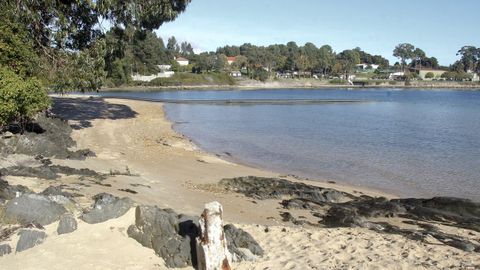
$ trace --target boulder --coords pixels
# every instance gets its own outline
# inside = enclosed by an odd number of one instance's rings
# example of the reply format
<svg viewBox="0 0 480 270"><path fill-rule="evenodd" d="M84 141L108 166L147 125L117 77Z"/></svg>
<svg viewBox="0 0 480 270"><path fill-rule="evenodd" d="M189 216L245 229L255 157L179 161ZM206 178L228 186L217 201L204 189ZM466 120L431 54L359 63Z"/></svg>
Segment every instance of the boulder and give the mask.
<svg viewBox="0 0 480 270"><path fill-rule="evenodd" d="M57 228L57 232L59 235L62 234L70 233L76 230L77 228L77 222L75 218L73 216L69 215L63 215L60 219L59 224Z"/></svg>
<svg viewBox="0 0 480 270"><path fill-rule="evenodd" d="M233 259L236 261L241 261L245 260L249 261L254 260L258 256L264 256L264 251L251 235L243 230L238 228L231 224L224 225L225 236L227 240L228 246L229 251L233 254Z"/></svg>
<svg viewBox="0 0 480 270"><path fill-rule="evenodd" d="M95 201L92 207L92 209L84 213L80 218L84 221L91 224L100 223L106 221L110 219L117 218L124 215L133 205L133 201L127 197L121 198L106 193L102 193L94 196L93 198Z"/></svg>
<svg viewBox="0 0 480 270"><path fill-rule="evenodd" d="M128 235L136 240L144 246L154 249L157 255L163 258L168 267L184 267L195 264L192 258L192 239L190 235L195 234L196 226L193 220L189 220L186 216L179 216L173 210L167 209L161 209L157 207L145 206L137 206L135 217L136 215L135 225L130 226L128 230Z"/></svg>
<svg viewBox="0 0 480 270"><path fill-rule="evenodd" d="M18 240L16 248L16 252L21 252L28 249L33 247L42 243L46 237L47 236L45 232L41 231L33 230L27 230L23 229L18 233L20 236L19 240Z"/></svg>
<svg viewBox="0 0 480 270"><path fill-rule="evenodd" d="M52 201L44 195L34 194L24 194L19 197L11 200L5 205L5 214L7 218L16 220L23 224L33 223L43 225L47 225L58 220L60 216L66 212L66 209L62 206Z"/></svg>
<svg viewBox="0 0 480 270"><path fill-rule="evenodd" d="M197 265L197 258L195 240L200 234L199 216L190 216L176 213L170 209L161 209L155 206L137 206L135 214L135 224L128 228L128 235L146 247L154 249L157 255L164 259L168 267L184 267L193 265ZM225 225L224 228L229 250L236 260L250 260L257 256L263 256L263 251L256 241L246 232L231 225Z"/></svg>
<svg viewBox="0 0 480 270"><path fill-rule="evenodd" d="M6 244L2 244L1 246L0 244L0 257L7 254L10 254L12 250L10 246L11 245Z"/></svg>

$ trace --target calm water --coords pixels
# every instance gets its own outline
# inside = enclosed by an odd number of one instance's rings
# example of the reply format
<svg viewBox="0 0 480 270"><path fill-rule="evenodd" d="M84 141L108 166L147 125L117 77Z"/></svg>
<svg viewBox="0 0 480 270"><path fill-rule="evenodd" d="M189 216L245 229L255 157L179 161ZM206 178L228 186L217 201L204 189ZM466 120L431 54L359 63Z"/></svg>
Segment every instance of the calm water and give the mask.
<svg viewBox="0 0 480 270"><path fill-rule="evenodd" d="M176 129L192 139L204 149L218 154L231 153L234 158L245 163L285 173L291 173L309 177L326 178L339 182L374 188L396 193L402 196L433 196L437 195L465 197L480 201L480 91L432 91L375 89L371 90L274 90L236 91L186 91L143 93L109 93L105 95L178 100L247 99L342 99L375 101L362 103L251 105L166 104L167 116L176 123Z"/></svg>

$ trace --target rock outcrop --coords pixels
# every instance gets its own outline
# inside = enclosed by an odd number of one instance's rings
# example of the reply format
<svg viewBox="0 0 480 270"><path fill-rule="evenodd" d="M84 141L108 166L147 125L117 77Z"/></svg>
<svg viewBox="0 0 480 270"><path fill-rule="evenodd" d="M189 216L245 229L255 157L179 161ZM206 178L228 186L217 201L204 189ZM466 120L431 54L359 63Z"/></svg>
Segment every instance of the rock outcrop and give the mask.
<svg viewBox="0 0 480 270"><path fill-rule="evenodd" d="M267 199L281 199L285 197L293 197L316 202L333 202L335 203L347 201L353 197L352 195L332 189L323 188L296 182L292 182L284 179L247 176L221 180L219 185L227 190L243 194L249 197L262 200Z"/></svg>
<svg viewBox="0 0 480 270"><path fill-rule="evenodd" d="M292 182L283 179L254 177L250 176L230 179L224 179L220 181L219 185L227 190L240 193L246 196L258 199L279 199L284 209L300 209L309 211L313 217L319 218L317 223L309 221L296 219L290 212L281 212L282 220L286 222L291 222L296 225L303 225L331 227L363 227L383 233L399 234L415 240L424 240L431 236L443 243L467 251L475 251L480 252L480 246L462 237L440 231L434 224L438 224L467 229L480 232L480 203L474 202L467 199L440 197L428 199L418 199L414 198L389 200L382 197L375 198L363 195L358 197L331 189L324 189L314 186ZM406 219L405 223L416 225L419 229L407 229L388 223L388 218L399 217ZM375 218L384 218L385 222L374 221Z"/></svg>
<svg viewBox="0 0 480 270"><path fill-rule="evenodd" d="M70 136L72 129L67 122L55 117L50 117L45 114L39 114L35 122L27 127L27 131L30 131L22 135L9 133L9 136L3 136L0 139L0 155L8 155L13 153L30 155L31 156L42 155L46 157L53 157L63 159L85 159L85 157L94 155L91 151L85 150L71 151L70 148L75 146L75 142Z"/></svg>
<svg viewBox="0 0 480 270"><path fill-rule="evenodd" d="M128 228L128 235L146 247L154 249L157 255L164 259L168 267L184 267L192 265L197 266L197 255L195 242L195 238L198 237L200 232L199 217L178 214L170 209L161 209L155 206L137 206L135 224ZM242 260L253 259L255 256L262 256L263 251L256 241L246 232L231 225L225 225L224 228L229 250L235 260ZM251 257L250 254L256 255Z"/></svg>

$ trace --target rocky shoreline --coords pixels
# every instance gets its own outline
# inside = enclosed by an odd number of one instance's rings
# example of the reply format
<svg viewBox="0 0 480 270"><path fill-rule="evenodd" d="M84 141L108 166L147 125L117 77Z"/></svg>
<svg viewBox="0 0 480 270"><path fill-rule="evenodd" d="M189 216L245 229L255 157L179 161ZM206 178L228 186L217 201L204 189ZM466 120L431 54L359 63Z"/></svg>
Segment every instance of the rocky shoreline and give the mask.
<svg viewBox="0 0 480 270"><path fill-rule="evenodd" d="M246 211L264 218L275 225L251 224L226 224L224 229L229 251L233 256L235 269L288 269L343 268L355 265L368 267L389 265L386 245L392 248L392 254L401 253L395 261L409 261L403 269L412 269L412 265L421 264L427 268L438 269L446 267L461 269L480 266L480 204L459 198L405 199L388 199L383 197L350 192L310 184L299 179L268 176L251 176L237 169L236 177L225 177L205 183L182 185L182 200L187 201L189 194L220 199L228 205L226 211L248 219ZM154 269L189 267L197 265L194 241L199 235L199 212L182 214L181 204L172 204L162 208L156 201L150 201L151 196L158 196L158 202L166 199L153 190L160 184L148 180L140 169L133 173L128 166L124 170L87 166L88 162L106 154L86 149L76 149L68 122L47 116L40 116L39 125L44 131L39 133L15 134L3 134L0 140L1 149L0 154L0 264L20 267L38 264L38 260L29 261L23 254L42 254L44 247L52 249L55 244L72 245L81 237L101 237L93 230L118 231L115 240L129 245L129 252L147 249L152 252L142 251L137 254L151 254L161 260L162 264L144 264ZM193 156L187 166L214 168L212 158ZM170 140L166 146L161 139L160 149L171 159L175 142ZM69 249L83 253L100 243L89 242L80 246L76 245ZM111 250L113 260L119 260L124 252ZM129 188L116 184L119 179L127 179ZM107 225L116 220L122 220L121 225ZM45 264L60 259L52 255ZM234 204L244 204L237 213ZM115 267L105 262L104 268L117 269ZM225 164L228 169L238 165ZM39 183L40 185L27 185L23 183ZM420 252L422 257L416 257L415 252ZM88 263L96 261L90 256ZM100 249L92 252L106 252ZM75 265L79 262L70 260ZM347 257L359 253L355 257Z"/></svg>

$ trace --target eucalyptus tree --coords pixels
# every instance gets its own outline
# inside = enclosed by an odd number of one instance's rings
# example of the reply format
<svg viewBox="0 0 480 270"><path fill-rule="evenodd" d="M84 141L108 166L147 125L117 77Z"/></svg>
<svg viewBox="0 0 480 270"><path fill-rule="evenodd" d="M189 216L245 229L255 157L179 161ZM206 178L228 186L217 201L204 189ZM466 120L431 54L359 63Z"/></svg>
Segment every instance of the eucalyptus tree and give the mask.
<svg viewBox="0 0 480 270"><path fill-rule="evenodd" d="M394 56L400 59L400 62L402 66L403 71L407 63L406 61L415 57L415 48L416 47L411 44L407 43L403 43L396 46L393 52L393 56Z"/></svg>

